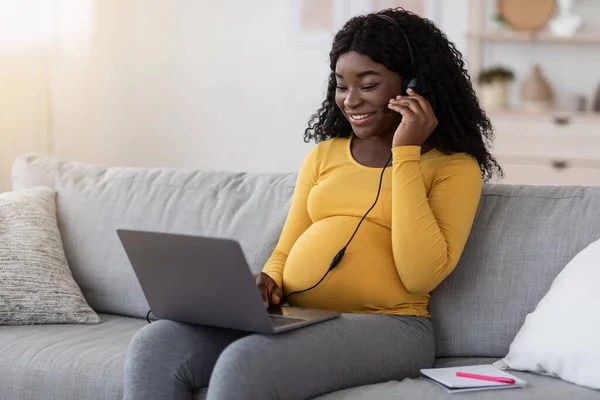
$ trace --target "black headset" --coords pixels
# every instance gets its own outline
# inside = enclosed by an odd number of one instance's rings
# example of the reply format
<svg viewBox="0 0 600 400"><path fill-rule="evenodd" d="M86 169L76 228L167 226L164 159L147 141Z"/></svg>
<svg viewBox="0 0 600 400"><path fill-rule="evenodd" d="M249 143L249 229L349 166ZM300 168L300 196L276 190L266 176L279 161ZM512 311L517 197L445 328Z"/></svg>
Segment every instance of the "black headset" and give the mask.
<svg viewBox="0 0 600 400"><path fill-rule="evenodd" d="M341 261L350 243L353 239L363 221L369 213L375 206L379 198L384 174L385 171L392 158L391 154L383 168L380 177L376 199L368 211L364 214L352 235L346 244L333 258L327 271L317 283L306 289L298 291L294 291L285 297L285 300L289 299L292 295L312 290L320 284L325 278ZM394 24L406 42L410 59L411 71L410 75L405 76L402 84L402 94L406 96L408 88L417 91L419 81L415 75L415 67L413 50L407 35L398 23L390 16L382 14L376 14L376 16ZM386 112L390 112L391 111L387 106L381 111Z"/></svg>
<svg viewBox="0 0 600 400"><path fill-rule="evenodd" d="M415 75L415 69L414 54L412 46L405 31L396 20L389 16L384 14L376 14L378 17L390 22L395 25L397 29L401 34L405 41L407 46L411 68L411 75L404 77L402 88L402 94L405 95L407 94L407 89L411 89L417 91L418 85L418 80Z"/></svg>

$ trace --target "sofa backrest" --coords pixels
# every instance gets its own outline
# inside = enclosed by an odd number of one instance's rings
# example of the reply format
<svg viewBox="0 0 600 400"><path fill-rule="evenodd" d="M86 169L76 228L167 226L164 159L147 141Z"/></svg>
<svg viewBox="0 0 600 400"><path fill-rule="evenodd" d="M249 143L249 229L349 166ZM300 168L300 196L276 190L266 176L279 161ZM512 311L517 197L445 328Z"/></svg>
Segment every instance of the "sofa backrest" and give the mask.
<svg viewBox="0 0 600 400"><path fill-rule="evenodd" d="M478 356L501 357L506 356L510 344L523 323L527 314L533 311L539 301L546 293L555 277L574 256L592 242L600 238L600 187L562 187L486 185L468 242L457 268L432 294L430 308L433 318L437 356Z"/></svg>
<svg viewBox="0 0 600 400"><path fill-rule="evenodd" d="M101 167L75 162L61 162L45 156L32 155L19 158L13 168L14 189L43 185L56 188L58 219L67 257L74 276L91 306L98 311L140 317L146 316L148 306L116 234L116 228L124 228L227 237L240 240L253 272L258 272L274 248L285 219L295 184L295 174L245 174L161 168L152 169ZM544 295L556 276L573 256L600 236L600 187L534 187L486 184L468 243L456 269L432 294L430 309L435 329L437 355L441 357L458 356L478 356L503 357L527 315Z"/></svg>
<svg viewBox="0 0 600 400"><path fill-rule="evenodd" d="M57 192L57 215L66 255L74 277L90 305L97 311L137 317L145 317L149 307L116 233L117 228L134 229L221 237L238 239L253 272L259 272L275 246L287 214L295 184L295 174L251 174L158 168L154 169L102 167L76 162L64 162L42 155L28 155L17 159L13 167L13 186L14 190L41 185L54 188Z"/></svg>

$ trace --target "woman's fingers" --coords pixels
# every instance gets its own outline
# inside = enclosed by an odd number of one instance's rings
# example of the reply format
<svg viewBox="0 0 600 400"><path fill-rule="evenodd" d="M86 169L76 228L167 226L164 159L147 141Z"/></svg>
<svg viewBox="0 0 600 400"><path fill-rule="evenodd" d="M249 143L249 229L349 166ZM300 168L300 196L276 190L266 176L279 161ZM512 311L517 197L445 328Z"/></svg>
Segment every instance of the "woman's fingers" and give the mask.
<svg viewBox="0 0 600 400"><path fill-rule="evenodd" d="M415 90L409 89L408 88L407 92L411 98L417 101L424 112L429 115L434 115L433 109L432 109L431 105L427 99L414 91Z"/></svg>
<svg viewBox="0 0 600 400"><path fill-rule="evenodd" d="M395 102L390 101L388 108L399 113L404 117L402 118L413 119L416 115L416 113L411 110L408 106L403 104L399 104Z"/></svg>
<svg viewBox="0 0 600 400"><path fill-rule="evenodd" d="M283 299L283 294L281 289L277 286L276 286L272 292L271 299L272 303L276 305L280 304L282 297Z"/></svg>
<svg viewBox="0 0 600 400"><path fill-rule="evenodd" d="M413 112L416 114L423 114L424 112L418 101L416 99L408 97L404 96L406 97L401 97L396 99L392 99L389 103L395 104L402 105L407 107Z"/></svg>
<svg viewBox="0 0 600 400"><path fill-rule="evenodd" d="M275 282L265 273L261 272L256 277L256 282L257 288L260 293L262 299L266 308L273 302L274 297L273 292L273 288L278 288Z"/></svg>

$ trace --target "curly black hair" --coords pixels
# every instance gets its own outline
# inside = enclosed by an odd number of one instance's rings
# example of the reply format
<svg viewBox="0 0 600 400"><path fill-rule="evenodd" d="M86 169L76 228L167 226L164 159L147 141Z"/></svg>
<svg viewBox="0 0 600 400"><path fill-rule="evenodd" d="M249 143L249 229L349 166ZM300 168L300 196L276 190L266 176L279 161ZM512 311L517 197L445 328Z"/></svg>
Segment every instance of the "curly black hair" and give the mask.
<svg viewBox="0 0 600 400"><path fill-rule="evenodd" d="M349 137L353 134L351 126L335 103L336 81L334 70L338 59L342 54L352 51L362 54L404 77L412 74L408 46L402 35L403 31L410 41L413 52L415 68L414 75L419 81L419 93L429 101L438 120L438 125L425 143L446 154L463 152L472 155L479 163L484 181L488 181L496 175L502 178L503 170L488 150L494 137L491 123L479 104L461 54L443 32L438 29L433 22L401 8L395 8L355 17L349 20L335 36L330 54L330 65L331 71L328 82L326 98L321 107L311 118L303 140L319 142L337 137Z"/></svg>

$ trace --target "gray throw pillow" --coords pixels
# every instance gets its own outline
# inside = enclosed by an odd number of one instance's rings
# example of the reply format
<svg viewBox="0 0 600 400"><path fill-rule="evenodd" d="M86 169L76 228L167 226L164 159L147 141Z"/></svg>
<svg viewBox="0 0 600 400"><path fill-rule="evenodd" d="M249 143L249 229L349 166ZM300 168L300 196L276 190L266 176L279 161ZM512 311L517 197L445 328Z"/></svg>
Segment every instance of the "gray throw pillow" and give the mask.
<svg viewBox="0 0 600 400"><path fill-rule="evenodd" d="M14 192L0 193L0 325L51 324L79 323L92 324L100 322L100 318L88 304L74 279L67 263L59 230L57 225L55 195L54 189L38 187Z"/></svg>

